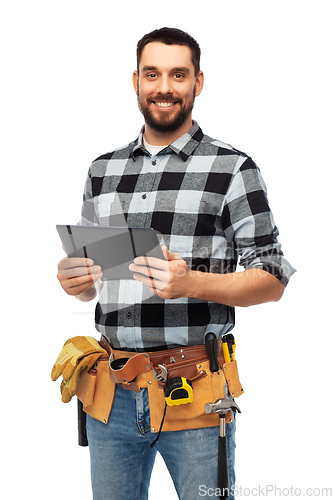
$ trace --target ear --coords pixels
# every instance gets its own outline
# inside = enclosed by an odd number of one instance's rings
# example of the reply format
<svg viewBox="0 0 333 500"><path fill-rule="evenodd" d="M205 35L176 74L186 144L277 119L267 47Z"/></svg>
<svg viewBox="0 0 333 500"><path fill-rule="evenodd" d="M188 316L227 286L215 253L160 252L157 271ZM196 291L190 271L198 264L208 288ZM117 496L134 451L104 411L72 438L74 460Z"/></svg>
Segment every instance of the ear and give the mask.
<svg viewBox="0 0 333 500"><path fill-rule="evenodd" d="M195 86L196 90L195 94L196 98L202 92L204 81L204 75L202 71L200 70L196 78L196 82Z"/></svg>
<svg viewBox="0 0 333 500"><path fill-rule="evenodd" d="M133 73L132 80L135 92L136 92L136 95L138 95L139 77L139 75L137 70L136 69Z"/></svg>

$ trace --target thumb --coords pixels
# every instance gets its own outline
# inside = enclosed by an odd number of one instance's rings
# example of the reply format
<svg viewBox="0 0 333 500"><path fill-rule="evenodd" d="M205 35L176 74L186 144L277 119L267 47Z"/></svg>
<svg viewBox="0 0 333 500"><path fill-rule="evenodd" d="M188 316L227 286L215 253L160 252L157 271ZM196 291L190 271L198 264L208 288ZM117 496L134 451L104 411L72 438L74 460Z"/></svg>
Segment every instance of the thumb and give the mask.
<svg viewBox="0 0 333 500"><path fill-rule="evenodd" d="M162 245L162 250L166 260L170 261L173 260L178 260L180 259L179 255L172 252L164 245L163 247Z"/></svg>

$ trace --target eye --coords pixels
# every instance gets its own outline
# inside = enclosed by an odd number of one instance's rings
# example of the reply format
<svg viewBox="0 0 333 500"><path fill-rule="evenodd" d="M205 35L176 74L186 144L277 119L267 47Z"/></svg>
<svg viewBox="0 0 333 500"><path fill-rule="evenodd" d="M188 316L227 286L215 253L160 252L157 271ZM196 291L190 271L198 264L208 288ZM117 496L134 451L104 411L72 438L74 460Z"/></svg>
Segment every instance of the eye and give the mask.
<svg viewBox="0 0 333 500"><path fill-rule="evenodd" d="M148 77L146 78L153 79L157 77L158 76L154 73L150 73L146 75Z"/></svg>
<svg viewBox="0 0 333 500"><path fill-rule="evenodd" d="M184 77L184 75L179 73L177 73L173 76L177 79L180 79Z"/></svg>

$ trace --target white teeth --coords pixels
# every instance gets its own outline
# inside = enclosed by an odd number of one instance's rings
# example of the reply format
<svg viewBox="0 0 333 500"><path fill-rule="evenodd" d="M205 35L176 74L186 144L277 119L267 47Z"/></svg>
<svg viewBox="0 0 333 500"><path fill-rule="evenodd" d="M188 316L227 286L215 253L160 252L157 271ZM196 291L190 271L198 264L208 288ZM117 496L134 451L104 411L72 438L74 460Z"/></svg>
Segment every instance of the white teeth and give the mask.
<svg viewBox="0 0 333 500"><path fill-rule="evenodd" d="M173 104L173 102L156 102L156 104L160 107L171 107Z"/></svg>

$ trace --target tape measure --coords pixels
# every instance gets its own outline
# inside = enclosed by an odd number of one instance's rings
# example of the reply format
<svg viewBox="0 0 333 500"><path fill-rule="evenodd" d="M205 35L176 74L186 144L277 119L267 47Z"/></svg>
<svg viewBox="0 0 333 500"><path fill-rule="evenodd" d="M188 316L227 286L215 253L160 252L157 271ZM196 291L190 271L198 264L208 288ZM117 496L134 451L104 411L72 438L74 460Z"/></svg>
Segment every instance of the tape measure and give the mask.
<svg viewBox="0 0 333 500"><path fill-rule="evenodd" d="M193 402L193 389L192 384L190 380L183 377L174 377L165 383L164 390L165 399L168 406L172 406L190 403Z"/></svg>
<svg viewBox="0 0 333 500"><path fill-rule="evenodd" d="M183 377L174 377L166 382L164 386L165 403L165 407L159 431L157 436L150 446L151 448L155 445L158 440L161 433L166 413L167 407L185 404L193 402L193 389L192 384L190 380Z"/></svg>

